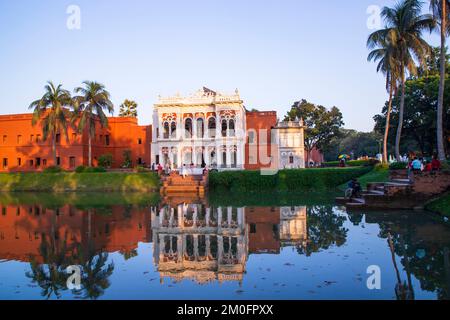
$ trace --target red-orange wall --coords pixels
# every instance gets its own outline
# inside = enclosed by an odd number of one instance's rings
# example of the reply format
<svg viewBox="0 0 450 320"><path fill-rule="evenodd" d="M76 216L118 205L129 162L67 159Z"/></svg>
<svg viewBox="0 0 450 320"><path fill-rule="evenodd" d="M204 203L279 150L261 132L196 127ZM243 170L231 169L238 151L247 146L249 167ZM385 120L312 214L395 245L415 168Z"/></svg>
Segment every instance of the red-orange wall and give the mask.
<svg viewBox="0 0 450 320"><path fill-rule="evenodd" d="M4 206L0 205L0 259L27 261L32 257L36 258L39 263L42 259L39 251L44 235L49 243L53 235L56 240L55 246L60 246L66 238L68 255L80 244L84 249L93 244L96 251L117 252L129 252L137 248L139 242L151 242L150 212L146 209L140 209L134 206L126 216L124 207L114 206L110 215L97 214L95 210L87 211L81 211L69 206L64 206L57 211L44 208L40 206L26 205L17 206L13 205Z"/></svg>
<svg viewBox="0 0 450 320"><path fill-rule="evenodd" d="M246 112L246 122L247 132L253 129L256 133L257 145L250 145L249 143L248 134L246 138L245 151L245 169L252 170L257 170L263 168L267 168L271 165L262 164L260 157L260 148L266 148L267 151L264 153L268 156L271 156L270 143L271 145L271 129L276 126L277 120L277 116L275 111L267 111L263 112ZM250 164L250 155L253 154L257 157L256 164ZM261 143L260 138L261 133L266 137L267 144Z"/></svg>
<svg viewBox="0 0 450 320"><path fill-rule="evenodd" d="M42 140L42 127L40 123L35 126L31 125L32 114L18 114L16 115L0 115L0 172L19 171L41 171L46 167L53 166L52 147L51 139ZM111 153L114 159L113 168L120 168L123 163L123 152L131 149L133 166L137 165L139 158L148 165L150 161L151 131L151 126L139 126L136 118L124 118L110 117L109 122L109 127L102 129L99 123L96 124L97 130L92 142L92 152L94 160L105 153ZM73 128L68 128L68 142L62 133L60 142L57 146L57 156L60 157L61 167L67 170L72 170L79 166L88 164L88 137L86 129L82 134L77 134ZM75 166L70 167L70 157L75 157ZM36 167L36 158L41 158L41 167ZM8 166L4 168L3 159L8 159ZM106 145L106 136L109 136L110 144ZM35 140L39 134L41 138L39 142ZM20 157L21 165L17 164ZM141 138L141 145L137 142ZM29 163L33 159L33 166Z"/></svg>

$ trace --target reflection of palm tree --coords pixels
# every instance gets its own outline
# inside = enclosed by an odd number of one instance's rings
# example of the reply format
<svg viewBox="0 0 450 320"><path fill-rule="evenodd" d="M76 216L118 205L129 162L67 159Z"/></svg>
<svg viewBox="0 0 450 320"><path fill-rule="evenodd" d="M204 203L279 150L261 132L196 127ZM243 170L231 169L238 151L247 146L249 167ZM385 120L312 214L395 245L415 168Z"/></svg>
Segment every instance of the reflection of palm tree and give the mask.
<svg viewBox="0 0 450 320"><path fill-rule="evenodd" d="M398 300L406 300L407 298L407 288L406 283L402 284L400 273L398 269L398 268L395 257L395 251L394 246L390 232L388 232L388 242L395 271L396 271L397 283L395 287L395 291L397 299Z"/></svg>
<svg viewBox="0 0 450 320"><path fill-rule="evenodd" d="M96 299L104 294L105 289L109 288L110 285L109 278L112 274L114 270L114 264L112 263L106 264L108 260L108 253L103 252L96 254L92 245L88 245L88 249L86 252L79 244L76 257L82 269L81 282L81 290L75 290L75 294L83 299Z"/></svg>
<svg viewBox="0 0 450 320"><path fill-rule="evenodd" d="M47 238L43 233L39 253L43 259L43 263L38 263L34 257L32 257L30 262L31 272L27 272L26 276L31 279L33 283L37 283L42 289L41 295L47 299L51 298L53 294L59 299L61 295L60 291L63 291L67 289L66 283L68 276L66 272L66 267L71 264L71 260L67 256L68 249L67 246L67 233L64 239L58 244L55 239L55 237L51 237L48 243Z"/></svg>
<svg viewBox="0 0 450 320"><path fill-rule="evenodd" d="M397 300L414 300L414 292L412 284L411 275L409 264L409 259L407 255L406 248L403 243L405 243L401 239L401 247L403 248L404 254L405 267L407 274L407 284L405 280L402 284L400 275L395 258L395 250L391 234L388 231L388 242L391 253L392 259L396 273L397 279L397 283L395 287L395 291Z"/></svg>

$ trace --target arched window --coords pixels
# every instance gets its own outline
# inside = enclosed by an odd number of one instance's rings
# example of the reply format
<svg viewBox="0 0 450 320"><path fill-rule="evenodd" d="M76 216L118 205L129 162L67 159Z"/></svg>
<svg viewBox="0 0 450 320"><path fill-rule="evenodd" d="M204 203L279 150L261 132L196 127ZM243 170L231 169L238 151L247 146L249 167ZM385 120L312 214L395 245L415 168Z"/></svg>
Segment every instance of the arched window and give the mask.
<svg viewBox="0 0 450 320"><path fill-rule="evenodd" d="M226 137L227 135L227 127L228 129L227 121L228 120L224 119L222 121L221 133L222 131L222 137Z"/></svg>
<svg viewBox="0 0 450 320"><path fill-rule="evenodd" d="M237 146L234 146L231 151L231 166L232 168L236 168L237 166Z"/></svg>
<svg viewBox="0 0 450 320"><path fill-rule="evenodd" d="M171 125L171 137L175 138L176 136L176 131L177 127L175 122L172 122Z"/></svg>
<svg viewBox="0 0 450 320"><path fill-rule="evenodd" d="M214 117L210 117L212 118L209 118L208 123L209 137L211 138L215 138L216 136L216 119Z"/></svg>
<svg viewBox="0 0 450 320"><path fill-rule="evenodd" d="M198 118L197 121L197 138L198 138L202 139L204 135L204 120L202 118Z"/></svg>
<svg viewBox="0 0 450 320"><path fill-rule="evenodd" d="M222 167L225 168L227 167L227 150L224 148L223 147L222 154Z"/></svg>
<svg viewBox="0 0 450 320"><path fill-rule="evenodd" d="M229 122L229 128L230 136L234 137L235 135L235 121L232 119L230 119Z"/></svg>
<svg viewBox="0 0 450 320"><path fill-rule="evenodd" d="M169 137L169 123L167 122L164 123L163 137L164 139L168 139Z"/></svg>
<svg viewBox="0 0 450 320"><path fill-rule="evenodd" d="M189 118L185 120L185 137L190 139L191 137L192 139L192 127L193 129L192 123L192 119Z"/></svg>

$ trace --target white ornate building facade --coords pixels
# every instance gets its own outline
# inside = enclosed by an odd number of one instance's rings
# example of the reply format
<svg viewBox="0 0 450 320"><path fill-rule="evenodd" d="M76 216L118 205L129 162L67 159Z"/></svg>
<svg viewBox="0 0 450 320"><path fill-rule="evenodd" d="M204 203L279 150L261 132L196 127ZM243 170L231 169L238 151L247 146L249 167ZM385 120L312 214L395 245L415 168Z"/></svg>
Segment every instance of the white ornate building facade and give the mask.
<svg viewBox="0 0 450 320"><path fill-rule="evenodd" d="M175 169L188 166L216 168L220 170L232 170L257 169L264 166L257 160L264 157L266 147L260 149L262 145L270 147L269 154L270 163L263 165L272 169L295 168L305 168L303 125L302 121L278 123L275 112L248 112L245 108L238 90L231 94L224 94L204 88L190 96L184 97L178 94L174 96L165 98L159 97L158 102L154 105L151 153L151 163L169 164ZM258 138L263 131L268 133L268 142ZM255 144L256 148L248 147Z"/></svg>

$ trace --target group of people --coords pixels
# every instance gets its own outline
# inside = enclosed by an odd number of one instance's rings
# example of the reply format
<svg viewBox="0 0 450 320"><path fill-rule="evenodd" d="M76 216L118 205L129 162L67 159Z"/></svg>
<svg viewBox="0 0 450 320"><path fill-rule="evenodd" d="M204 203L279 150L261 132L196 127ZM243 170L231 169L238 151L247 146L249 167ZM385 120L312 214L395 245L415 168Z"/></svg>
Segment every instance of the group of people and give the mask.
<svg viewBox="0 0 450 320"><path fill-rule="evenodd" d="M171 174L171 172L175 171L171 162L172 161L167 161L164 166L160 163L156 164L157 163L153 163L151 167L152 171L157 172L159 176L162 176L163 174L167 176ZM183 164L183 166L178 170L179 174L183 176L183 178L184 178L191 173L192 175L193 171L198 167L192 163L189 165ZM205 175L209 170L205 162L203 162L201 166L202 170L202 174Z"/></svg>
<svg viewBox="0 0 450 320"><path fill-rule="evenodd" d="M435 172L440 170L441 168L441 163L437 156L433 156L433 158L430 162L422 158L415 157L410 161L408 163L408 169L412 172L416 173L421 172Z"/></svg>

